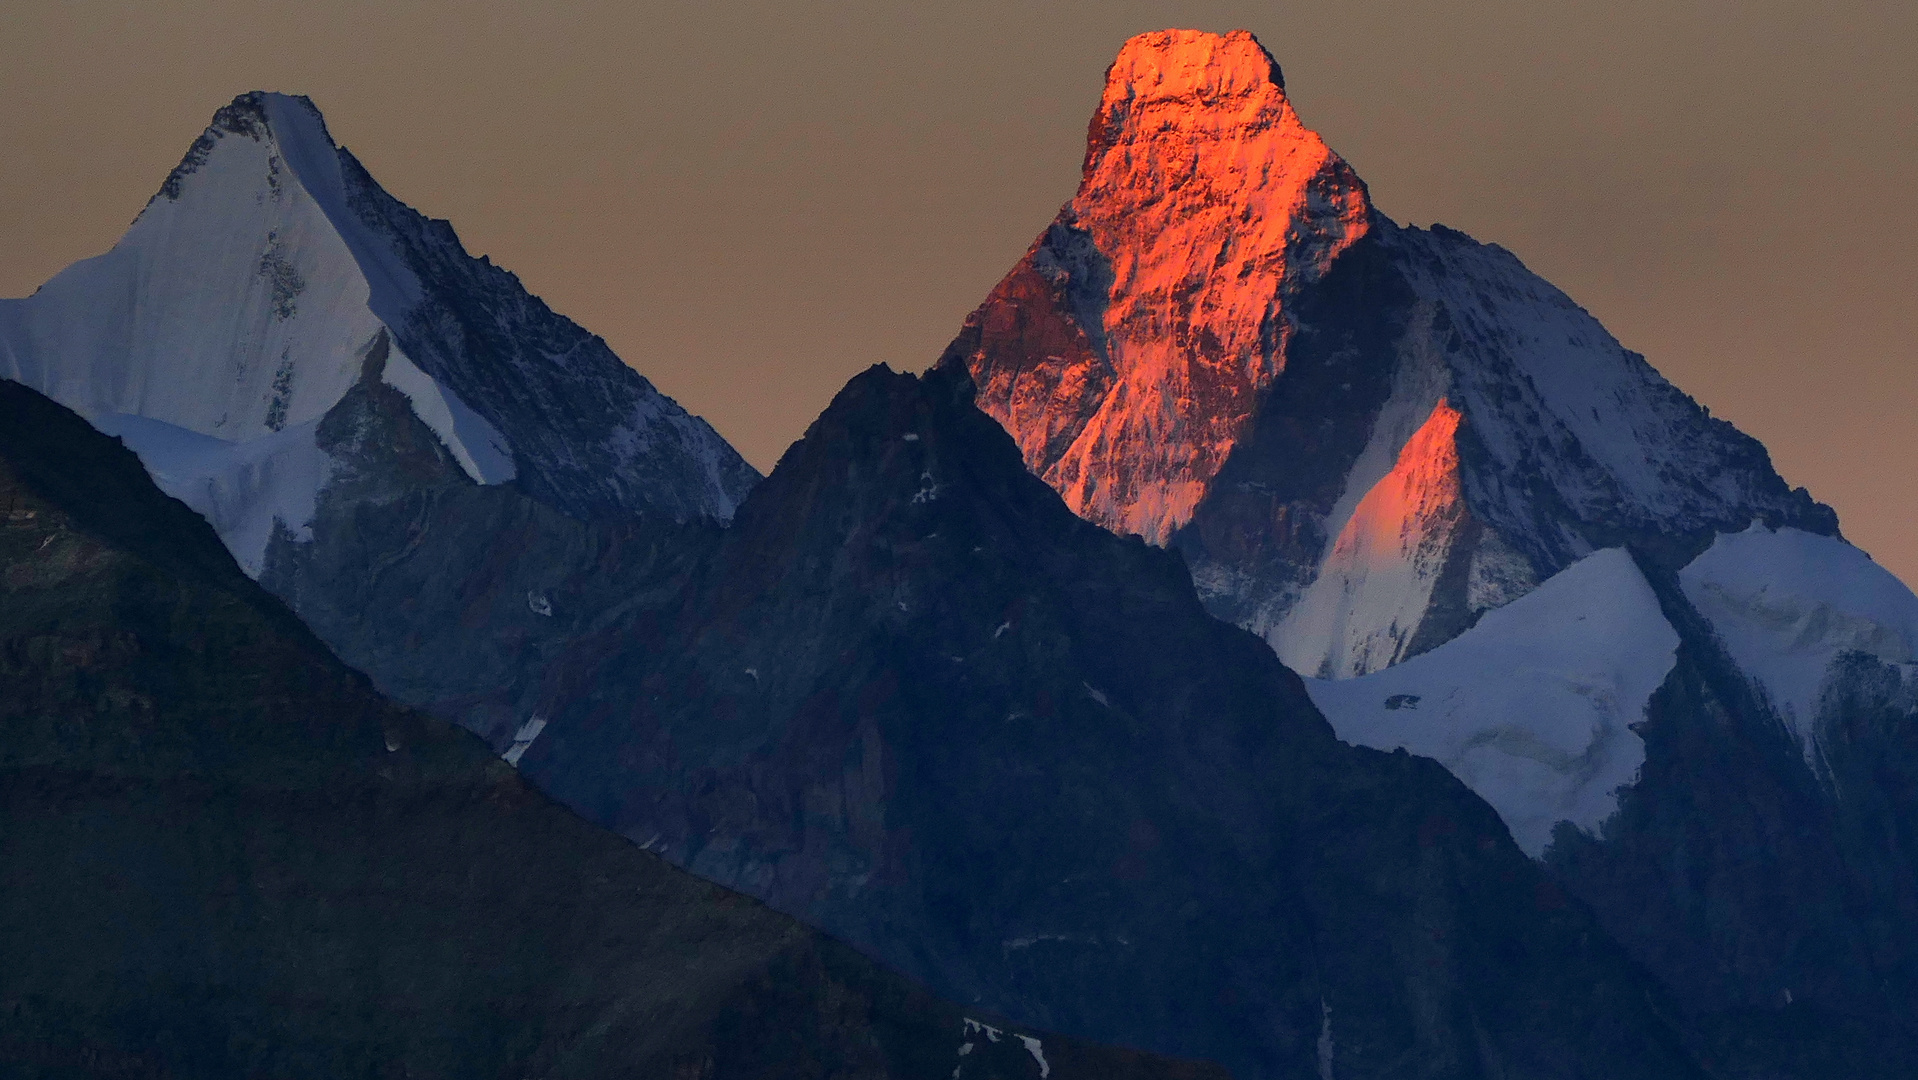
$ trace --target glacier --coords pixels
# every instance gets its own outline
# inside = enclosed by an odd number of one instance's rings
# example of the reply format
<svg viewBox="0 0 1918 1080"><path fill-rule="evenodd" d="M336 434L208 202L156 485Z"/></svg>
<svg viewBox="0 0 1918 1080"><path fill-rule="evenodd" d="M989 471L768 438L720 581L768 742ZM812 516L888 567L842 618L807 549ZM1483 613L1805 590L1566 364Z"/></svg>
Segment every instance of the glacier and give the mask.
<svg viewBox="0 0 1918 1080"><path fill-rule="evenodd" d="M1673 667L1680 637L1663 616L1657 596L1627 551L1609 547L1588 555L1516 601L1486 614L1474 628L1420 656L1355 679L1307 679L1307 691L1343 741L1384 750L1400 749L1436 759L1500 813L1521 849L1536 859L1543 854L1562 820L1593 834L1617 809L1618 790L1634 782L1645 759L1645 745L1632 726L1644 720L1647 704Z"/></svg>

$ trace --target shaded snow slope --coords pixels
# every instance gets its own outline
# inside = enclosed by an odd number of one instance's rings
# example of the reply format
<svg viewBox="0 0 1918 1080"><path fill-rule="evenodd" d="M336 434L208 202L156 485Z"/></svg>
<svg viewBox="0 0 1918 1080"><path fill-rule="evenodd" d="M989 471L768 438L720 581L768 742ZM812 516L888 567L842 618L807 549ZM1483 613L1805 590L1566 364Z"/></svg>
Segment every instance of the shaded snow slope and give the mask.
<svg viewBox="0 0 1918 1080"><path fill-rule="evenodd" d="M1814 771L1820 771L1818 733L1821 703L1836 661L1846 653L1861 653L1892 665L1918 663L1918 596L1861 550L1836 539L1789 528L1774 530L1755 525L1740 533L1724 535L1678 574L1685 596L1709 622L1735 664L1760 688L1768 704L1798 739Z"/></svg>
<svg viewBox="0 0 1918 1080"><path fill-rule="evenodd" d="M1590 315L1504 250L1452 231L1400 228L1380 219L1369 250L1356 255L1390 283L1347 309L1318 314L1292 358L1296 368L1277 381L1254 425L1297 426L1304 418L1348 428L1341 438L1287 437L1282 451L1248 456L1220 474L1217 496L1200 505L1191 529L1179 538L1215 611L1263 635L1289 664L1308 674L1347 677L1377 670L1436 646L1594 550L1623 543L1702 542L1757 520L1835 533L1835 517L1778 477L1761 445L1707 412L1617 341ZM1264 561L1239 537L1282 531L1290 543L1281 558ZM1278 506L1247 498L1245 489L1298 491ZM1379 574L1377 551L1395 551L1393 573ZM1415 497L1405 485L1420 472L1430 478ZM1434 446L1434 424L1443 417L1444 447ZM1247 447L1266 445L1255 429Z"/></svg>
<svg viewBox="0 0 1918 1080"><path fill-rule="evenodd" d="M108 412L91 417L96 429L117 437L139 456L158 486L206 518L248 572L256 576L277 522L297 539L309 539L318 494L335 473L335 461L316 444L317 419L244 441L222 440L147 417Z"/></svg>
<svg viewBox="0 0 1918 1080"><path fill-rule="evenodd" d="M756 476L719 437L619 362L602 343L528 296L511 276L465 254L449 227L414 214L386 195L328 135L318 112L305 99L256 92L225 106L118 244L108 253L70 266L27 299L0 301L0 375L31 385L126 437L170 490L208 514L247 570L257 574L276 519L299 536L329 470L315 456L312 428L363 374L364 360L384 333L391 339L381 378L404 394L471 481L490 484L514 480L568 512L586 515L664 511L676 517L727 516Z"/></svg>
<svg viewBox="0 0 1918 1080"><path fill-rule="evenodd" d="M1561 820L1593 833L1617 808L1617 789L1632 782L1645 759L1645 745L1630 726L1642 720L1650 698L1671 671L1680 639L1661 613L1657 598L1629 554L1616 548L1594 552L1504 608L1487 613L1475 628L1423 655L1361 678L1307 681L1308 692L1344 741L1382 749L1400 748L1437 759L1497 810L1524 852L1541 856Z"/></svg>

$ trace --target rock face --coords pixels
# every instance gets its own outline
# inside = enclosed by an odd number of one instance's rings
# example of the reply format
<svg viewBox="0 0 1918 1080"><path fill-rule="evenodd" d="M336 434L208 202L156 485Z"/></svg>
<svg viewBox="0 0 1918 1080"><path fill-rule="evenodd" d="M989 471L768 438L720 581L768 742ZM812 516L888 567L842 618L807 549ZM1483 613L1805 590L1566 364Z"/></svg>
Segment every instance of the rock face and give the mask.
<svg viewBox="0 0 1918 1080"><path fill-rule="evenodd" d="M1292 330L1284 308L1369 227L1369 205L1361 181L1299 119L1285 96L1278 66L1251 35L1166 31L1133 38L1115 60L1091 125L1080 191L972 318L949 354L966 364L980 389L980 406L1011 430L1032 470L1057 488L1075 513L1159 543L1189 521L1208 484L1240 439L1260 394L1283 369Z"/></svg>
<svg viewBox="0 0 1918 1080"><path fill-rule="evenodd" d="M1224 1078L1219 1070L1085 1045L953 1007L760 904L677 871L539 796L468 734L382 700L237 567L203 520L153 487L133 455L31 390L0 380L0 790L0 1071L9 1076L556 1076L1095 1078Z"/></svg>
<svg viewBox="0 0 1918 1080"><path fill-rule="evenodd" d="M262 572L273 537L309 540L318 502L340 462L318 445L318 428L379 353L379 380L401 395L468 481L489 485L511 483L545 504L580 519L725 518L758 476L707 425L663 396L593 336L528 294L511 274L466 254L449 224L424 218L384 193L349 152L333 143L316 109L304 98L254 92L222 108L113 251L68 268L27 299L0 301L0 374L39 389L133 446L161 485L207 517L250 575Z"/></svg>
<svg viewBox="0 0 1918 1080"><path fill-rule="evenodd" d="M1264 636L1287 664L1306 674L1342 677L1373 671L1438 645L1591 551L1636 538L1703 538L1759 520L1834 535L1835 517L1775 475L1761 446L1709 415L1509 254L1447 230L1401 229L1375 210L1362 183L1293 113L1276 65L1251 35L1167 31L1131 39L1113 66L1092 124L1081 190L964 327L941 361L973 375L982 407L1012 433L1030 466L1087 519L1185 551L1210 610Z"/></svg>
<svg viewBox="0 0 1918 1080"><path fill-rule="evenodd" d="M1494 813L1430 760L1341 745L1291 675L1256 638L1206 615L1178 556L1084 523L1026 469L1007 434L974 406L964 373L938 370L922 380L876 368L852 381L687 573L682 593L585 636L546 669L540 724L517 762L545 790L694 872L769 900L954 997L1083 1036L1223 1062L1239 1077L1695 1075L1652 989L1588 917L1512 844Z"/></svg>

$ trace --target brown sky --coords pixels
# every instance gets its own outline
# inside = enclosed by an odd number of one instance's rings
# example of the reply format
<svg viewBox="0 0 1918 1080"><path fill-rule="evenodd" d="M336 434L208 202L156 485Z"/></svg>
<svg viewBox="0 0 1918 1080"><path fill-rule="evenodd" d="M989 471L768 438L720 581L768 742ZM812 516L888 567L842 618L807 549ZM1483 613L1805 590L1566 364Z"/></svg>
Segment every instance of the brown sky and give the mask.
<svg viewBox="0 0 1918 1080"><path fill-rule="evenodd" d="M84 3L0 1L0 295L23 295L67 263L108 248L220 103L249 88L309 93L335 133L397 197L456 224L468 247L518 272L531 289L592 330L766 469L849 376L874 361L921 369L1071 192L1103 68L1127 35L1162 26L1253 29L1281 61L1299 111L1367 178L1378 206L1402 222L1443 222L1512 249L1707 406L1767 442L1784 476L1838 507L1848 535L1910 581L1918 581L1918 301L1918 5L1909 0L1660 0L1325 3L790 3Z"/></svg>

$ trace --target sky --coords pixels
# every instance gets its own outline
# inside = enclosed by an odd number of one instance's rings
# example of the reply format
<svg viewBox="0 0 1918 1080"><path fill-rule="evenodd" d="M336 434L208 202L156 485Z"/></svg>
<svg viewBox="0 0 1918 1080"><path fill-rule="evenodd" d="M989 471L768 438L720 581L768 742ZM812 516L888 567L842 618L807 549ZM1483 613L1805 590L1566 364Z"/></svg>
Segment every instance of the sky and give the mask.
<svg viewBox="0 0 1918 1080"><path fill-rule="evenodd" d="M489 255L716 428L765 471L849 377L872 363L922 370L1073 191L1104 68L1128 35L1169 26L1253 30L1281 62L1294 105L1365 178L1379 208L1402 223L1447 225L1509 248L1710 409L1766 442L1783 476L1838 508L1846 535L1910 582L1918 582L1918 197L1918 5L1906 0L1667 0L1293 3L993 2L406 3L0 2L0 296L24 295L67 264L109 248L221 103L251 88L306 93L386 189L423 212L452 220L471 252Z"/></svg>

